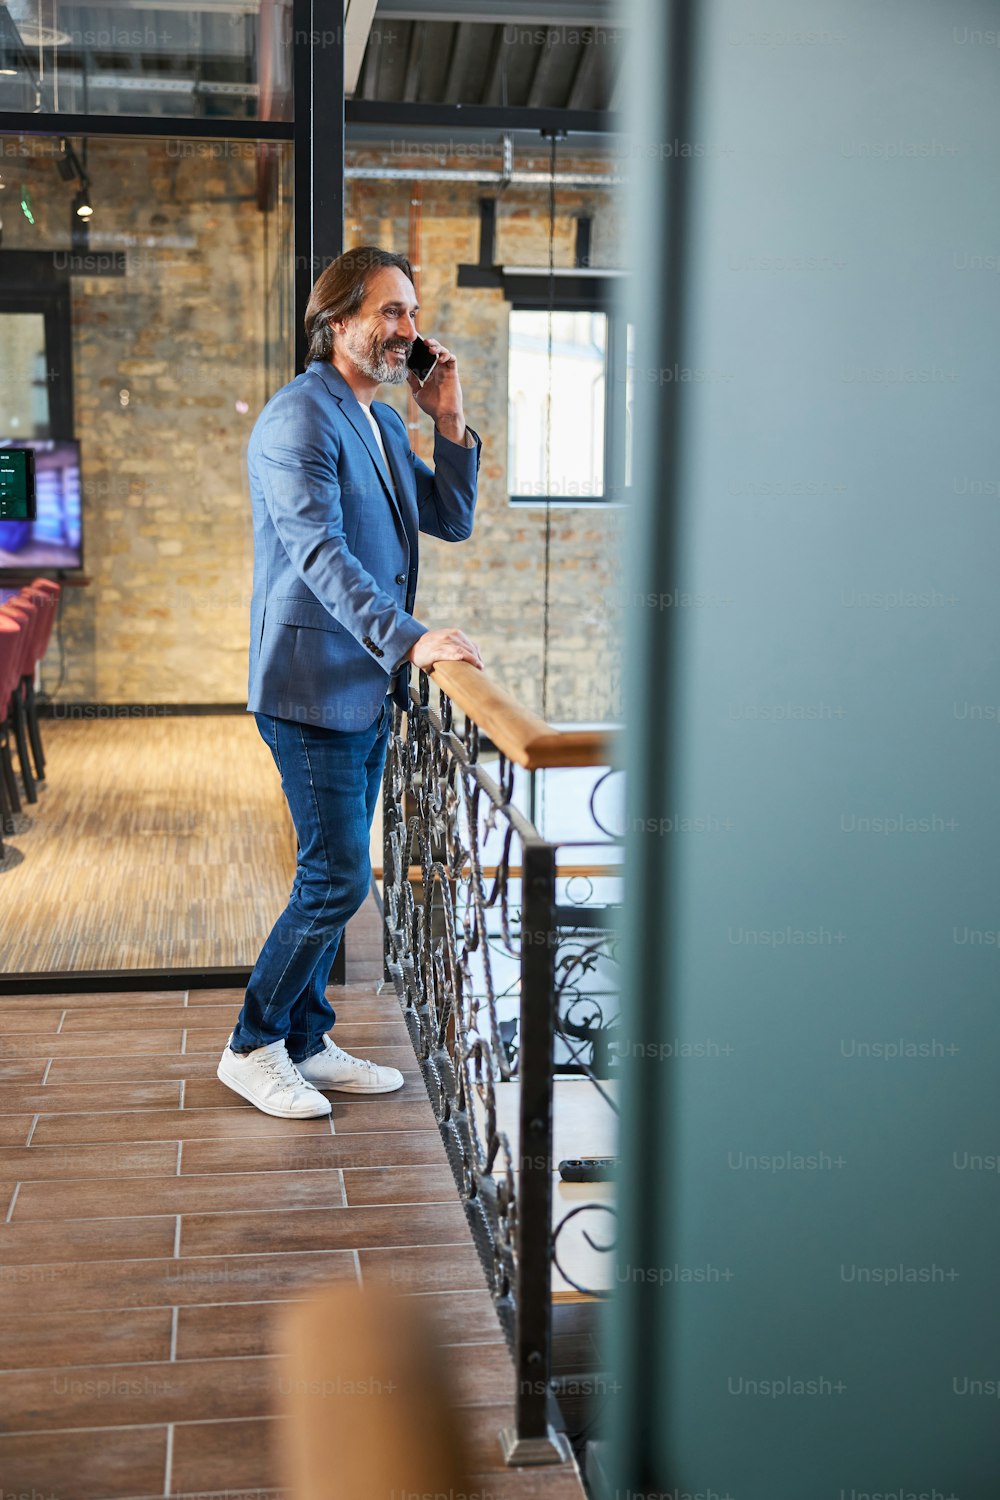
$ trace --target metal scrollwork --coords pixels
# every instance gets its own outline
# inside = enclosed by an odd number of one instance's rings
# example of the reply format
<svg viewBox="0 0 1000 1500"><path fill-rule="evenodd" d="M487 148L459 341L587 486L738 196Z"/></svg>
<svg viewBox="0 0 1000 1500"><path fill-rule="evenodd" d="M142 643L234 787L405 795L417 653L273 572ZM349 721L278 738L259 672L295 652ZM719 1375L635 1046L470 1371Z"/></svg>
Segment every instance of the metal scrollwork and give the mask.
<svg viewBox="0 0 1000 1500"><path fill-rule="evenodd" d="M498 1123L496 1084L512 1077L511 1057L500 1034L488 922L490 910L499 911L506 954L518 957L518 937L510 921L509 874L516 829L510 818L514 780L512 764L503 764L496 783L479 766L479 728L467 717L459 736L452 704L442 692L438 714L431 709L428 678L423 674L404 728L401 709L395 706L384 786L384 890L387 967L396 988L479 1252L501 1310L512 1299L516 1280L517 1191L514 1158L508 1136ZM491 878L484 874L483 844L493 836L502 840ZM419 883L410 879L413 854L419 864Z"/></svg>
<svg viewBox="0 0 1000 1500"><path fill-rule="evenodd" d="M555 851L516 805L515 764L501 753L495 779L483 767L480 729L467 714L459 729L460 714L440 688L438 710L431 706L430 679L420 672L406 717L395 704L383 791L385 966L395 988L468 1221L519 1376L516 1399L518 1435L533 1442L547 1432L546 1393L551 1357L550 1286L559 1238L571 1217L606 1205L582 1205L552 1228L553 1047L557 1069L586 1074L614 1107L608 1084L609 1045L618 1018L605 982L616 957L614 935L595 914L593 882L569 882L558 899ZM584 1233L591 1249L608 1249Z"/></svg>
<svg viewBox="0 0 1000 1500"><path fill-rule="evenodd" d="M611 1216L612 1220L616 1219L615 1209L609 1204L595 1202L582 1205L573 1209L563 1217L556 1227L553 1237L553 1262L556 1268L567 1284L579 1292L595 1298L606 1299L610 1294L610 1290L583 1285L572 1276L561 1262L559 1256L559 1241L569 1223L573 1220L584 1215L593 1216L599 1213L606 1213ZM611 1255L616 1247L615 1241L606 1244L596 1241L585 1227L582 1231L582 1237L591 1250L603 1254Z"/></svg>

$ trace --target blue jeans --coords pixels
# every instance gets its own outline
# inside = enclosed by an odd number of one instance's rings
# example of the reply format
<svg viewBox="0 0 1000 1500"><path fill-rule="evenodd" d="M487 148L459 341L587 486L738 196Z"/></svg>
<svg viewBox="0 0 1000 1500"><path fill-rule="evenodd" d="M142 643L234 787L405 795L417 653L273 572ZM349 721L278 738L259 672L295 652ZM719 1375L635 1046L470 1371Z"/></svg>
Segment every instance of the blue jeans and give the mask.
<svg viewBox="0 0 1000 1500"><path fill-rule="evenodd" d="M366 730L346 733L257 713L254 720L276 763L299 841L296 872L288 903L268 937L253 970L230 1046L241 1054L284 1038L291 1059L297 1063L323 1050L324 1035L335 1023L335 1013L325 995L329 974L346 924L367 898L371 877L369 834L382 778L391 717L391 702L386 700L375 722Z"/></svg>

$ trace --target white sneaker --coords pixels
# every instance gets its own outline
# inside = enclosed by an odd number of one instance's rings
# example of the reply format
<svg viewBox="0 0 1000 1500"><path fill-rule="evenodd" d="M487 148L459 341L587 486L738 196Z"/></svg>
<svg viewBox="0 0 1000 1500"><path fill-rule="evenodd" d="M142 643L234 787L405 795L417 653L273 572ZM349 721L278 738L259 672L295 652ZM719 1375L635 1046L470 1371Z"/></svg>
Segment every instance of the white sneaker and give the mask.
<svg viewBox="0 0 1000 1500"><path fill-rule="evenodd" d="M218 1066L217 1077L228 1087L242 1096L266 1114L283 1118L311 1118L329 1115L332 1111L331 1103L310 1083L306 1081L288 1056L285 1041L280 1040L244 1054L233 1053L228 1041Z"/></svg>
<svg viewBox="0 0 1000 1500"><path fill-rule="evenodd" d="M374 1094L394 1091L403 1086L404 1076L399 1070L355 1057L345 1052L326 1035L323 1039L325 1049L296 1065L303 1079L319 1088L351 1093Z"/></svg>

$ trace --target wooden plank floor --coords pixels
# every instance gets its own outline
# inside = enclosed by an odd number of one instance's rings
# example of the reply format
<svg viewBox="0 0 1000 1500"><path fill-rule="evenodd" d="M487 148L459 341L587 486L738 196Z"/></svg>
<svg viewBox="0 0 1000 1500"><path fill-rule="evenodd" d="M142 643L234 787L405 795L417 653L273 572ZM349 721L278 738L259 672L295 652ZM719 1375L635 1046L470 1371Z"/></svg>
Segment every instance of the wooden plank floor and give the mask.
<svg viewBox="0 0 1000 1500"><path fill-rule="evenodd" d="M584 1493L574 1468L510 1471L503 1466L496 1433L512 1416L513 1373L395 998L373 992L378 927L370 909L361 920L371 947L365 984L363 942L355 943L355 985L336 993L338 1039L346 1048L403 1068L407 1083L399 1093L371 1100L334 1095L333 1120L286 1122L259 1114L216 1081L215 1067L241 1000L239 992L201 990L0 998L0 1485L4 1492L37 1492L61 1500L151 1500L155 1497L253 1492L256 1500L281 1491L271 1449L281 1406L271 1332L280 1305L330 1281L388 1282L404 1295L419 1296L439 1328L460 1396L478 1492L510 1500L568 1500Z"/></svg>
<svg viewBox="0 0 1000 1500"><path fill-rule="evenodd" d="M287 899L295 864L295 837L274 763L249 714L42 721L48 772L36 805L24 804L0 871L0 952L5 973L251 966Z"/></svg>

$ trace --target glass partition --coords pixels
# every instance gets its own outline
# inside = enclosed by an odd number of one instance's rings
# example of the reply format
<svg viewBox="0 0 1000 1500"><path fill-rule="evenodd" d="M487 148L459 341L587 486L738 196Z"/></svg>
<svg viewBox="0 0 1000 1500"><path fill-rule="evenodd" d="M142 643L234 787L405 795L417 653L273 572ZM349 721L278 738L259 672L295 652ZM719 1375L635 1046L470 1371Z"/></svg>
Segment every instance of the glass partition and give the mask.
<svg viewBox="0 0 1000 1500"><path fill-rule="evenodd" d="M291 118L291 0L197 0L189 6L162 0L152 7L136 0L112 7L55 0L12 0L0 10L0 110L40 113L277 120Z"/></svg>
<svg viewBox="0 0 1000 1500"><path fill-rule="evenodd" d="M68 589L40 687L56 709L75 704L228 704L244 702L252 541L244 455L251 427L266 399L291 376L291 147L275 143L96 137L66 142L41 136L5 138L4 246L0 262L0 441L55 440L78 455L80 505L69 542L62 534L52 566L77 569L79 586ZM79 181L64 174L67 159L86 166L90 214L84 223L76 210ZM17 571L18 559L2 553L3 572Z"/></svg>

